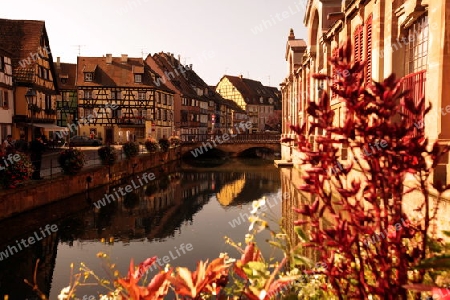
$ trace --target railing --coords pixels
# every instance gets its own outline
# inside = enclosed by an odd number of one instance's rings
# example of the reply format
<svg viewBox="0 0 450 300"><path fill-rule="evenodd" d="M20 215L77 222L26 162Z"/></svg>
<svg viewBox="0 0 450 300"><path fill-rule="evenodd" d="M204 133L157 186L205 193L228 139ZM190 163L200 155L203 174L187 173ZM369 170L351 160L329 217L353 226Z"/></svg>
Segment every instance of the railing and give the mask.
<svg viewBox="0 0 450 300"><path fill-rule="evenodd" d="M417 105L425 95L426 74L426 70L422 70L417 72L406 75L402 80L403 90L409 90L410 92L408 96L413 99L415 105ZM412 115L409 111L403 110L403 111L407 116L408 120L408 124L410 125L415 122L420 122L423 116L419 116L420 120L414 119L418 117Z"/></svg>
<svg viewBox="0 0 450 300"><path fill-rule="evenodd" d="M266 133L240 134L233 135L228 133L228 138L223 134L184 134L180 136L182 144L189 144L201 142L206 142L215 140L223 143L223 144L246 143L279 143L281 135L280 134Z"/></svg>

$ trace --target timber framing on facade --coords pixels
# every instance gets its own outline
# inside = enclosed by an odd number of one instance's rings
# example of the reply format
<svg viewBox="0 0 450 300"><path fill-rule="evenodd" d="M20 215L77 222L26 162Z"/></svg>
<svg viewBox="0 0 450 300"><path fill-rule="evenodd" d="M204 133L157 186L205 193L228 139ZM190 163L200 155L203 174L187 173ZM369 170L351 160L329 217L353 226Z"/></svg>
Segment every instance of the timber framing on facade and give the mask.
<svg viewBox="0 0 450 300"><path fill-rule="evenodd" d="M173 128L173 92L162 83L157 86L154 82L158 75L140 58L129 58L126 54L116 58L107 53L106 57L78 57L77 71L78 112L80 118L88 118L92 121L86 126L81 127L81 135L93 135L103 139L108 143L123 142L129 140L135 141L144 139L151 135L157 138L171 135Z"/></svg>

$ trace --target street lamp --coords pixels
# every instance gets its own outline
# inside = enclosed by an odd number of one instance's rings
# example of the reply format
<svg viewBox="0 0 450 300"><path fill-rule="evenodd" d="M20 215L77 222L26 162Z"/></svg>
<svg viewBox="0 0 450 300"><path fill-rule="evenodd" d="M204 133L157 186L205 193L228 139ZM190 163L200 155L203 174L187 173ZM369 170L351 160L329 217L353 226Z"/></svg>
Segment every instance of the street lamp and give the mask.
<svg viewBox="0 0 450 300"><path fill-rule="evenodd" d="M35 104L36 95L36 91L30 88L29 88L26 94L25 93L25 98L29 107L27 108L31 110L31 128L32 134L31 132L32 140L34 140L34 135L33 120L35 108L34 106Z"/></svg>

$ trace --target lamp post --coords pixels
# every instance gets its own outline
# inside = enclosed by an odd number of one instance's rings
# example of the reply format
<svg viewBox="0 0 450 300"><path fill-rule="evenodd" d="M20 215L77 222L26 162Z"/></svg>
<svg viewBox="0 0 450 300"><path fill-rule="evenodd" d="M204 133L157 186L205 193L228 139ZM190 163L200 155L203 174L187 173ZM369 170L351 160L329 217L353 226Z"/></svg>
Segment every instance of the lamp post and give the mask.
<svg viewBox="0 0 450 300"><path fill-rule="evenodd" d="M33 121L35 106L34 108L35 102L34 104L36 97L36 91L31 88L30 87L25 95L25 96L28 106L28 107L31 111L31 128L32 134L31 132L32 140L34 140L34 132Z"/></svg>

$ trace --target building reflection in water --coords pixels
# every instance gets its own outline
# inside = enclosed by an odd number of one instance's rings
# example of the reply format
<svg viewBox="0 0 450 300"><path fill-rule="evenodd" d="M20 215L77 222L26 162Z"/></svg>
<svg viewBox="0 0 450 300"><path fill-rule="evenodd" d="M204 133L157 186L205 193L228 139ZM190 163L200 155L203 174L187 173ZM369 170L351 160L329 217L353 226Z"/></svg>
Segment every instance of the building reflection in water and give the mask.
<svg viewBox="0 0 450 300"><path fill-rule="evenodd" d="M311 194L299 191L297 187L302 183L302 181L299 170L294 168L280 168L281 186L283 198L282 205L282 213L283 219L282 224L291 240L295 244L299 244L300 239L294 229L293 221L302 220L308 220L305 216L299 214L293 211L293 207L298 208L305 204L311 204L312 195ZM300 254L317 262L318 254L317 250L310 248L303 248ZM307 224L300 226L306 234L309 234L311 227L307 222Z"/></svg>
<svg viewBox="0 0 450 300"><path fill-rule="evenodd" d="M54 234L5 260L0 262L0 299L6 294L10 295L10 299L37 299L36 295L23 282L23 278L32 279L35 262L39 258L41 263L38 269L38 283L41 290L48 296L58 295L60 291L52 290L52 280L58 282L57 286L67 286L68 278L52 278L58 249L58 241L71 246L76 242L98 243L105 242L113 244L119 241L125 244L135 241L162 241L172 237L181 230L183 224L192 224L194 216L212 199L216 199L223 208L243 205L270 193L279 192L280 180L279 170L271 168L258 173L253 169L249 171L211 170L207 172L195 171L166 171L156 175L156 180L99 209L86 203L85 195L81 195L26 214L11 220L1 222L0 226L15 226L11 236L0 238L0 251L4 250L14 240L30 236L29 232L47 224L57 224L59 230ZM90 192L90 197L95 201L102 198L112 187L108 189L103 188ZM129 261L129 256L122 258ZM129 183L123 182L122 187ZM230 219L236 217L230 215Z"/></svg>

